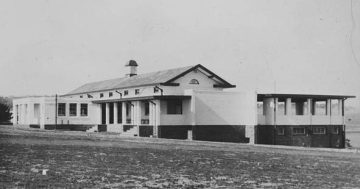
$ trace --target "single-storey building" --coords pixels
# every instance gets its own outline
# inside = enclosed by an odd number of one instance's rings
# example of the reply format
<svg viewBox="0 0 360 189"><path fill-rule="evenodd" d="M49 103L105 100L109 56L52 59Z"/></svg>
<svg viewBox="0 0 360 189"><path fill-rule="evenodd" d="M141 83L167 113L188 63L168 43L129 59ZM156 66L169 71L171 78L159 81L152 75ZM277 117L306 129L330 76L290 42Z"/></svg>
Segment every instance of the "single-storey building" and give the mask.
<svg viewBox="0 0 360 189"><path fill-rule="evenodd" d="M230 92L225 89L236 87L200 64L196 65L142 74L137 74L138 64L131 59L126 65L131 70L125 77L86 84L64 95L47 97L33 97L14 99L13 105L14 117L13 123L43 129L58 129L106 132L115 132L125 136L132 136L198 140L249 143L291 145L302 146L344 147L345 138L344 113L344 100L353 96L271 94L258 94L246 91L238 92ZM316 110L316 102L326 101L327 113L323 116L318 116ZM330 113L335 106L330 106L335 99L337 103L338 114ZM283 106L286 110L282 115L278 110ZM257 113L260 105L262 110L262 114ZM311 113L307 113L308 109Z"/></svg>

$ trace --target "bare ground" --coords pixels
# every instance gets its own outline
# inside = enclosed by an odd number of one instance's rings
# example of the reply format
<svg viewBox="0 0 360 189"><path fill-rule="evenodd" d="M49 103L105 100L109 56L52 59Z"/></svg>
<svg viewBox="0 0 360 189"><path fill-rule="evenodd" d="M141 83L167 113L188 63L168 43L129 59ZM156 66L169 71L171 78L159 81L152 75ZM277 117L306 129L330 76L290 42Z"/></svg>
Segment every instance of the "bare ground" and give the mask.
<svg viewBox="0 0 360 189"><path fill-rule="evenodd" d="M14 130L11 126L0 126L0 187L9 188L290 188L353 188L360 187L360 155L356 153L349 153L297 148L278 148L229 143L219 143L143 138L122 138L117 135L109 134L94 134L89 137L86 133L76 132ZM48 170L46 176L42 174L43 170Z"/></svg>

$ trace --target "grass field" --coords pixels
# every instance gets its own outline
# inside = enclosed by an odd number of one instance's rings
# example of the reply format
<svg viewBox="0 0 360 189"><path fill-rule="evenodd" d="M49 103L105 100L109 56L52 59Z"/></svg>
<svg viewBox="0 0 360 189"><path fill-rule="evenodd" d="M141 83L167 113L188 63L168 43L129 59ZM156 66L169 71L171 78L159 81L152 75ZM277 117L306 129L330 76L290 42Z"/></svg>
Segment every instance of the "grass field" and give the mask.
<svg viewBox="0 0 360 189"><path fill-rule="evenodd" d="M0 187L9 188L117 188L236 188L240 187L251 188L302 188L306 187L317 188L351 188L360 186L360 155L356 153L345 153L306 149L277 148L229 143L219 143L143 138L121 138L116 135L106 134L94 134L90 137L85 133L77 132L31 131L14 129L9 126L0 126ZM46 175L41 174L43 170L48 170Z"/></svg>

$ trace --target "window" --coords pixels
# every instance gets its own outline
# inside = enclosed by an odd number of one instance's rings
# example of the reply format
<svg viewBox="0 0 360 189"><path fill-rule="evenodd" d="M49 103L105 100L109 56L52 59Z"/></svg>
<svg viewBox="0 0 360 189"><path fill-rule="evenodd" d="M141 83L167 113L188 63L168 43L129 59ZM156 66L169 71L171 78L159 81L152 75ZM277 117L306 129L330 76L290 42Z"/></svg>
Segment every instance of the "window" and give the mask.
<svg viewBox="0 0 360 189"><path fill-rule="evenodd" d="M168 100L167 103L167 114L182 114L182 100Z"/></svg>
<svg viewBox="0 0 360 189"><path fill-rule="evenodd" d="M76 116L77 114L77 104L75 103L70 103L70 109L69 107L70 116Z"/></svg>
<svg viewBox="0 0 360 189"><path fill-rule="evenodd" d="M64 103L59 103L58 106L58 116L65 116L66 106L66 104Z"/></svg>
<svg viewBox="0 0 360 189"><path fill-rule="evenodd" d="M313 134L326 134L326 129L323 127L314 127L313 130Z"/></svg>
<svg viewBox="0 0 360 189"><path fill-rule="evenodd" d="M128 95L128 90L124 90L124 96Z"/></svg>
<svg viewBox="0 0 360 189"><path fill-rule="evenodd" d="M83 95L80 95L80 98L83 98Z"/></svg>
<svg viewBox="0 0 360 189"><path fill-rule="evenodd" d="M277 134L280 135L285 135L285 128L281 127L279 128L277 128Z"/></svg>
<svg viewBox="0 0 360 189"><path fill-rule="evenodd" d="M100 98L104 97L104 94L102 93L100 93Z"/></svg>
<svg viewBox="0 0 360 189"><path fill-rule="evenodd" d="M332 131L332 134L339 134L340 132L338 131L340 131L339 127L337 127L335 126Z"/></svg>
<svg viewBox="0 0 360 189"><path fill-rule="evenodd" d="M113 93L111 92L109 92L109 97L112 97L113 95Z"/></svg>
<svg viewBox="0 0 360 189"><path fill-rule="evenodd" d="M305 133L305 128L293 128L293 134L296 135L304 135Z"/></svg>
<svg viewBox="0 0 360 189"><path fill-rule="evenodd" d="M135 95L137 95L141 92L140 91L139 89L135 89Z"/></svg>
<svg viewBox="0 0 360 189"><path fill-rule="evenodd" d="M145 115L148 116L149 114L149 102L145 102L144 106L145 104Z"/></svg>
<svg viewBox="0 0 360 189"><path fill-rule="evenodd" d="M190 84L192 84L199 85L199 81L195 79L191 79L189 83Z"/></svg>
<svg viewBox="0 0 360 189"><path fill-rule="evenodd" d="M81 116L88 116L88 104L81 104L81 108L80 106L81 110L80 108Z"/></svg>

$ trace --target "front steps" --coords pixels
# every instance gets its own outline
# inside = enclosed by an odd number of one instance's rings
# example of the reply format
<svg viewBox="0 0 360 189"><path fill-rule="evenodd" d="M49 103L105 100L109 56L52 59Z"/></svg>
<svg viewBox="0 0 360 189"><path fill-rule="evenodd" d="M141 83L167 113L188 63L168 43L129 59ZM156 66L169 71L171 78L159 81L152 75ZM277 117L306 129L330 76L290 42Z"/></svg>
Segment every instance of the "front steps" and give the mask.
<svg viewBox="0 0 360 189"><path fill-rule="evenodd" d="M135 126L130 129L120 134L121 136L128 137L134 137L138 136L138 127Z"/></svg>

